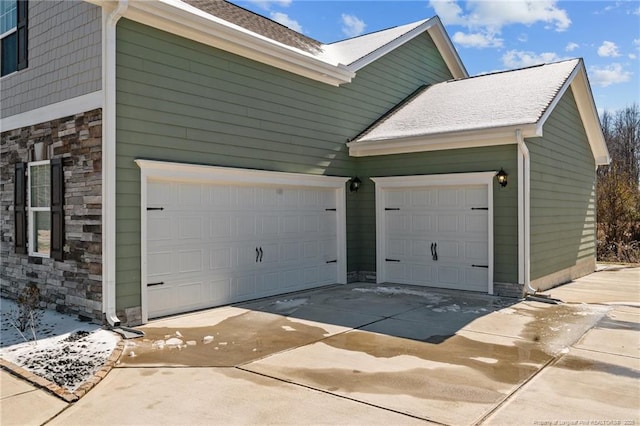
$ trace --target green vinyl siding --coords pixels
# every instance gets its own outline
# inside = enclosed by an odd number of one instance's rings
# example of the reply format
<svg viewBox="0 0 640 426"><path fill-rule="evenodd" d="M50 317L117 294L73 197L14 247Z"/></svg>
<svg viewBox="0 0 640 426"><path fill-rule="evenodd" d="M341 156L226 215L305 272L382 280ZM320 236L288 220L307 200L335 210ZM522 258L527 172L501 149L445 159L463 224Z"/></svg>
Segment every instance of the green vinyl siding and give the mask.
<svg viewBox="0 0 640 426"><path fill-rule="evenodd" d="M332 87L146 26L121 18L117 28L117 62L116 231L117 309L140 306L140 171L133 161L138 158L254 169L342 176L354 176L356 160L349 157L345 143L420 86L450 79L451 75L428 34L422 34L359 71L353 82L339 87ZM350 215L348 222L349 241L354 241L358 226ZM357 258L356 247L348 246L348 259ZM354 209L352 194L348 198L348 212ZM367 251L375 253L375 238ZM350 260L349 271L360 264Z"/></svg>
<svg viewBox="0 0 640 426"><path fill-rule="evenodd" d="M526 141L530 152L531 166L531 280L537 279L558 271L574 266L580 261L595 256L595 196L596 166L571 89L567 90L544 125L542 138L533 138Z"/></svg>
<svg viewBox="0 0 640 426"><path fill-rule="evenodd" d="M348 246L351 247L348 270L376 271L375 201L375 185L368 177L400 176L497 171L503 168L509 174L507 187L502 188L494 181L494 282L517 283L518 263L517 254L518 250L517 231L518 204L517 195L517 146L515 144L489 147L439 151L371 157L357 158L357 172L364 183L358 193L349 195L358 207L349 210L349 220L356 225L355 232L348 234Z"/></svg>

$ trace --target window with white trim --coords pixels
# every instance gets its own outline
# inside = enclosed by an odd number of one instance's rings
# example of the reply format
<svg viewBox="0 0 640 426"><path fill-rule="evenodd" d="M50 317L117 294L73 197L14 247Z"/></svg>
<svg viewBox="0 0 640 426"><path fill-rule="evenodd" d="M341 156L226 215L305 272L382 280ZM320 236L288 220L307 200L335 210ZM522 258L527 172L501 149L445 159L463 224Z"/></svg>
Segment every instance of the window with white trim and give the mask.
<svg viewBox="0 0 640 426"><path fill-rule="evenodd" d="M29 188L28 192L29 230L28 238L29 246L29 255L34 256L49 257L51 250L51 183L50 160L32 162L28 164L28 176Z"/></svg>

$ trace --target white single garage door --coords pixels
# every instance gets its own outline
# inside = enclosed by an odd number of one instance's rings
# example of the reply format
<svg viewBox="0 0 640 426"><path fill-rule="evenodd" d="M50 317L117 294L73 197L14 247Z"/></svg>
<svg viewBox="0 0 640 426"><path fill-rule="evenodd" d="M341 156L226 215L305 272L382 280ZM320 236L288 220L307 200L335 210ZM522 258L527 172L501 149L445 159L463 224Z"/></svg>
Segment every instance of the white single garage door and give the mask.
<svg viewBox="0 0 640 426"><path fill-rule="evenodd" d="M147 265L146 282L148 319L160 316L342 282L347 278L343 271L344 258L340 218L344 208L340 197L344 198L344 179L340 178L341 189L292 185L239 182L228 183L224 182L212 183L148 178L146 186L146 239Z"/></svg>
<svg viewBox="0 0 640 426"><path fill-rule="evenodd" d="M490 283L492 272L489 238L490 219L489 214L489 186L485 184L445 185L440 186L436 185L416 187L390 187L379 191L378 223L383 233L378 240L378 263L381 274L379 282L399 283L483 292L493 292Z"/></svg>

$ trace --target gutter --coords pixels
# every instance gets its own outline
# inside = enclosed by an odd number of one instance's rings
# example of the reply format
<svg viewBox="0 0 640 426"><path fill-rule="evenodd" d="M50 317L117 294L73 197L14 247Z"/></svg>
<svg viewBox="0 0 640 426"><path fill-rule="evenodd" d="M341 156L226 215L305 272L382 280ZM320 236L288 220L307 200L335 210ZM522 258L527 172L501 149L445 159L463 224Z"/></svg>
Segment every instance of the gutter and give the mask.
<svg viewBox="0 0 640 426"><path fill-rule="evenodd" d="M516 139L518 146L518 192L519 196L518 205L518 235L519 282L523 282L525 289L525 295L535 295L538 291L531 286L530 277L530 175L530 153L524 141L521 130L517 129L515 133Z"/></svg>
<svg viewBox="0 0 640 426"><path fill-rule="evenodd" d="M102 116L103 123L102 130L102 238L103 274L102 291L104 318L112 327L121 325L116 313L116 204L116 98L116 26L118 21L124 14L128 7L128 0L119 0L115 9L108 14L106 3L102 8L102 89L104 98Z"/></svg>

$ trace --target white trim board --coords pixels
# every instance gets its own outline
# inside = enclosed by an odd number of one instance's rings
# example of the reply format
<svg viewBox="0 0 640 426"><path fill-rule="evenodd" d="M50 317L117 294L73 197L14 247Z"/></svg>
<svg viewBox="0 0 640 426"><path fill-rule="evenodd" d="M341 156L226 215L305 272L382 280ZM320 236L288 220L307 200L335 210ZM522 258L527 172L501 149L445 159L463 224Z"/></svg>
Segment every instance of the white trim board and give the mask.
<svg viewBox="0 0 640 426"><path fill-rule="evenodd" d="M52 104L0 119L0 131L4 132L54 120L59 118L89 111L103 107L103 94L102 89L94 92Z"/></svg>
<svg viewBox="0 0 640 426"><path fill-rule="evenodd" d="M347 284L346 217L346 182L351 178L257 170L178 163L139 159L134 161L141 168L141 208L140 212L141 226L141 289L142 323L148 322L148 304L146 287L147 279L147 210L147 187L149 180L213 183L228 183L242 185L274 185L292 187L307 187L334 189L336 193L337 235L337 268L338 284Z"/></svg>
<svg viewBox="0 0 640 426"><path fill-rule="evenodd" d="M485 172L445 174L412 176L374 177L370 178L375 184L376 222L376 283L383 283L386 275L384 256L386 251L385 242L386 226L384 218L384 200L383 191L395 188L413 188L437 186L487 185L488 227L488 293L493 294L494 261L493 196L493 180L497 172L492 170Z"/></svg>

